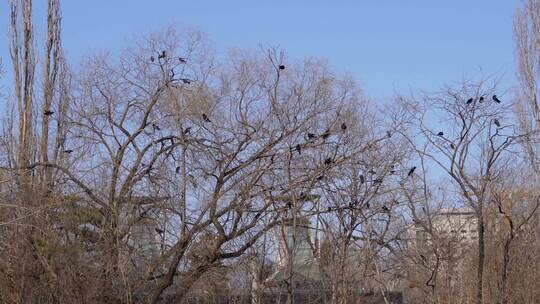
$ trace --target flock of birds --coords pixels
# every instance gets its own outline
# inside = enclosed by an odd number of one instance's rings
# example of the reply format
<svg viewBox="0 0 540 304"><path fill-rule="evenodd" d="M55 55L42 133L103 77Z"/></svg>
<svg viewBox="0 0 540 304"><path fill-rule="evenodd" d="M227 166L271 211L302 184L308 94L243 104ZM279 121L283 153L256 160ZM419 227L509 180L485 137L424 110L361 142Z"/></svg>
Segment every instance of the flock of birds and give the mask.
<svg viewBox="0 0 540 304"><path fill-rule="evenodd" d="M323 134L319 135L308 132L306 135L306 139L309 143L319 137L325 139L331 135L331 132L328 128ZM167 55L166 51L163 51L156 57L162 67L162 63L161 61L166 59ZM202 120L207 123L211 123L212 121L206 113L201 113ZM406 177L412 177L417 167L413 166L409 170ZM302 144L298 144L293 148L298 154L302 153ZM333 158L326 158L323 164L328 165L334 163ZM376 177L378 178L372 179L373 183L377 183L379 184L383 182L383 177ZM43 114L48 117L53 115L55 112L51 110L46 110ZM496 94L491 97L493 101L500 104L501 101ZM155 123L152 123L152 127L154 131L158 131L162 129ZM360 175L359 178L360 183L363 184L367 181L364 175ZM192 80L185 78L179 78L185 84L190 84ZM344 121L340 127L342 131L347 130L347 125ZM178 57L179 62L183 64L187 63L186 58ZM499 119L493 119L493 123L498 127L501 125ZM470 97L466 102L468 106L473 103L475 99ZM62 153L70 154L75 151L72 149L65 149ZM382 210L386 212L390 212L390 208L383 204ZM191 127L187 127L183 132L188 135L191 131ZM281 64L276 67L280 70L285 70L286 66ZM439 131L436 136L444 137L444 131ZM478 100L481 104L486 99L482 96ZM149 60L155 63L156 58L152 55ZM372 175L377 173L372 169L367 172ZM451 142L450 147L455 150L455 145ZM388 131L386 136L391 137L392 133ZM323 174L316 179L320 180L324 178ZM174 77L174 71L170 70L173 77ZM392 165L391 173L395 172ZM328 212L332 210L329 206ZM353 203L349 204L351 208ZM367 206L369 209L369 203Z"/></svg>

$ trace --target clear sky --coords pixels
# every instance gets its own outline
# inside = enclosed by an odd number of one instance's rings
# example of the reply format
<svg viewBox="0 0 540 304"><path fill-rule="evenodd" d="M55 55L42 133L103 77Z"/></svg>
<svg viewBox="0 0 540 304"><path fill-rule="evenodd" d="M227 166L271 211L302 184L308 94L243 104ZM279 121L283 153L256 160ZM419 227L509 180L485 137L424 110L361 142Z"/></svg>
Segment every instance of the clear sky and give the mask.
<svg viewBox="0 0 540 304"><path fill-rule="evenodd" d="M434 89L442 84L473 76L496 73L505 75L504 84L510 87L514 82L514 47L512 33L513 16L519 0L448 0L444 1L424 0L367 1L275 0L271 1L239 0L218 1L202 0L185 1L175 0L95 0L89 1L69 0L62 1L64 38L64 46L71 60L76 62L78 58L95 50L116 49L126 45L128 38L168 26L198 28L207 33L218 49L223 51L231 47L257 48L259 44L283 47L291 57L313 56L326 58L339 70L348 71L358 79L366 95L374 99L385 100L396 90L405 91L412 89ZM0 56L9 71L7 36L9 17L8 0L0 0ZM41 17L36 23L39 32L43 34L45 0L35 0L35 15Z"/></svg>

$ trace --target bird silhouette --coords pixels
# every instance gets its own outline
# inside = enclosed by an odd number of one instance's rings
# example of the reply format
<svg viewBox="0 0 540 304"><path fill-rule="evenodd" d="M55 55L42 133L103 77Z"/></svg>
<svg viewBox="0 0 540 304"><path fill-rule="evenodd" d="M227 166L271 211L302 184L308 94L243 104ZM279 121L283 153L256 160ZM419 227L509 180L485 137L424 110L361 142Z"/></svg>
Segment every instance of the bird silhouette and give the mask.
<svg viewBox="0 0 540 304"><path fill-rule="evenodd" d="M362 184L365 182L365 179L363 175L360 175L359 177L361 185Z"/></svg>
<svg viewBox="0 0 540 304"><path fill-rule="evenodd" d="M154 56L151 56L150 58L151 62L154 62L155 60Z"/></svg>
<svg viewBox="0 0 540 304"><path fill-rule="evenodd" d="M203 112L202 117L205 122L209 122L210 124L211 121L208 116L204 113Z"/></svg>
<svg viewBox="0 0 540 304"><path fill-rule="evenodd" d="M341 129L344 130L348 129L347 128L347 126L345 122L344 121L341 125Z"/></svg>
<svg viewBox="0 0 540 304"><path fill-rule="evenodd" d="M181 168L179 165L177 168L176 166L175 172L178 174L180 172Z"/></svg>
<svg viewBox="0 0 540 304"><path fill-rule="evenodd" d="M164 49L162 52L158 57L158 59L162 59L166 58L166 52Z"/></svg>
<svg viewBox="0 0 540 304"><path fill-rule="evenodd" d="M441 131L437 133L437 136L444 136L444 133Z"/></svg>
<svg viewBox="0 0 540 304"><path fill-rule="evenodd" d="M48 110L44 112L45 117L46 116L49 116L55 113L56 112Z"/></svg>
<svg viewBox="0 0 540 304"><path fill-rule="evenodd" d="M181 79L184 84L191 84L191 80L186 78L183 78Z"/></svg>
<svg viewBox="0 0 540 304"><path fill-rule="evenodd" d="M392 137L392 135L391 131L386 131L386 134L388 138Z"/></svg>
<svg viewBox="0 0 540 304"><path fill-rule="evenodd" d="M297 154L301 154L301 149L302 149L300 144L298 144L295 146L295 150L299 153Z"/></svg>
<svg viewBox="0 0 540 304"><path fill-rule="evenodd" d="M309 139L313 139L317 136L313 133L307 133L308 140Z"/></svg>
<svg viewBox="0 0 540 304"><path fill-rule="evenodd" d="M328 165L332 163L333 162L331 158L326 158L324 162L327 166Z"/></svg>
<svg viewBox="0 0 540 304"><path fill-rule="evenodd" d="M493 119L494 124L498 127L500 127L501 126L499 120L497 119Z"/></svg>
<svg viewBox="0 0 540 304"><path fill-rule="evenodd" d="M279 69L281 70L285 70L285 65L279 65Z"/></svg>
<svg viewBox="0 0 540 304"><path fill-rule="evenodd" d="M501 100L496 96L498 95L493 95L492 98L492 100L498 103L501 103Z"/></svg>
<svg viewBox="0 0 540 304"><path fill-rule="evenodd" d="M191 127L187 127L187 129L186 127L183 133L187 135L188 134L189 134L192 128Z"/></svg>
<svg viewBox="0 0 540 304"><path fill-rule="evenodd" d="M71 149L67 149L63 151L64 153L69 154L75 151Z"/></svg>
<svg viewBox="0 0 540 304"><path fill-rule="evenodd" d="M186 63L187 62L185 58L179 57L179 61L182 63Z"/></svg>
<svg viewBox="0 0 540 304"><path fill-rule="evenodd" d="M365 203L365 207L369 209L370 208L370 204L371 203L367 202Z"/></svg>
<svg viewBox="0 0 540 304"><path fill-rule="evenodd" d="M332 210L331 206L330 208L329 206L327 209L327 212L331 212Z"/></svg>
<svg viewBox="0 0 540 304"><path fill-rule="evenodd" d="M157 227L156 226L155 231L159 234L163 234L164 232L164 230Z"/></svg>
<svg viewBox="0 0 540 304"><path fill-rule="evenodd" d="M474 99L473 98L469 98L466 102L466 104L471 104L472 103Z"/></svg>
<svg viewBox="0 0 540 304"><path fill-rule="evenodd" d="M322 134L322 138L325 139L327 139L330 135L331 134L330 129L328 129Z"/></svg>
<svg viewBox="0 0 540 304"><path fill-rule="evenodd" d="M482 96L479 98L479 102L482 103L483 102L485 98Z"/></svg>
<svg viewBox="0 0 540 304"><path fill-rule="evenodd" d="M152 127L154 131L160 131L161 129L157 124L153 123L152 122Z"/></svg>
<svg viewBox="0 0 540 304"><path fill-rule="evenodd" d="M455 145L452 143L451 142L450 147L451 149L455 149Z"/></svg>
<svg viewBox="0 0 540 304"><path fill-rule="evenodd" d="M408 176L412 176L414 173L417 167L415 166L414 166L409 170L408 175Z"/></svg>
<svg viewBox="0 0 540 304"><path fill-rule="evenodd" d="M318 175L317 180L322 180L324 178L324 174L319 176Z"/></svg>

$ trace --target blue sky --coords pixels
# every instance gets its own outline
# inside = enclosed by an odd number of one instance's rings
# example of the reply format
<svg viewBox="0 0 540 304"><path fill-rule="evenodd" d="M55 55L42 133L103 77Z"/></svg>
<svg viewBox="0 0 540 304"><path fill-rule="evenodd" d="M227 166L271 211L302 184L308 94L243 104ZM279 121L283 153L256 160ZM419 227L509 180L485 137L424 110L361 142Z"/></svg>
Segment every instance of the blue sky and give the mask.
<svg viewBox="0 0 540 304"><path fill-rule="evenodd" d="M503 0L391 1L306 1L250 1L244 0L214 1L132 0L128 1L94 0L90 1L63 1L64 45L72 62L93 51L107 49L115 50L125 45L130 37L170 26L179 28L196 27L207 33L219 51L225 51L231 47L257 48L259 44L283 47L291 57L313 56L326 58L339 70L348 71L358 79L366 95L373 99L385 101L397 90L435 89L440 85L483 73L504 75L503 85L510 86L515 82L514 48L512 34L513 15L520 1ZM8 20L8 0L0 0L0 55L9 71L7 38ZM45 1L35 1L35 15L41 17L36 23L39 33L43 33Z"/></svg>

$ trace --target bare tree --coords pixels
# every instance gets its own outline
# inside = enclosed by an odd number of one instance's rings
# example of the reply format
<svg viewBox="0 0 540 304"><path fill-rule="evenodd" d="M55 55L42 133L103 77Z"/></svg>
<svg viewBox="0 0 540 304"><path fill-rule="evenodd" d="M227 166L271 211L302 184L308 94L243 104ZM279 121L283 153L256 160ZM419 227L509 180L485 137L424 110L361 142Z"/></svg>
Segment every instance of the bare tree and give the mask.
<svg viewBox="0 0 540 304"><path fill-rule="evenodd" d="M411 142L414 146L427 145L429 149L421 149L417 148L417 152L426 157L440 168L451 180L469 207L473 209L476 215L478 226L478 265L476 279L476 291L475 302L481 304L483 296L485 260L485 214L490 202L490 192L493 187L493 182L500 176L505 163L505 155L509 153L514 142L519 137L509 114L509 105L502 103L495 93L495 83L481 81L477 83L465 82L459 86L451 87L438 93L423 95L420 102L413 99L407 100L411 112L415 113L415 123L416 129L411 137Z"/></svg>
<svg viewBox="0 0 540 304"><path fill-rule="evenodd" d="M538 96L539 92L540 70L540 3L535 0L526 0L516 14L514 24L514 36L516 44L516 52L518 72L518 78L520 82L518 100L516 104L516 109L519 119L519 125L527 136L522 143L526 149L531 165L537 173L540 172L538 156L538 145L539 141L538 137L540 124L540 113Z"/></svg>

